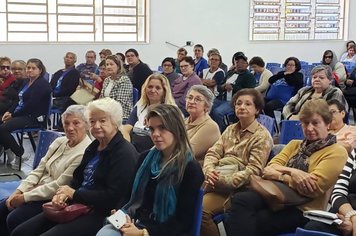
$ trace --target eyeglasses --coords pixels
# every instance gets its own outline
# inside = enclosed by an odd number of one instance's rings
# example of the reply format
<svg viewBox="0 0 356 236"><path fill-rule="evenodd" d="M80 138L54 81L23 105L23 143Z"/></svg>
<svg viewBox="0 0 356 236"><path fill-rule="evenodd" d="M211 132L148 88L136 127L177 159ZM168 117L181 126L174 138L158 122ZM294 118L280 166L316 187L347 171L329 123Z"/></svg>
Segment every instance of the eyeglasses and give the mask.
<svg viewBox="0 0 356 236"><path fill-rule="evenodd" d="M14 67L10 69L13 71L18 71L25 70L25 68L16 68Z"/></svg>
<svg viewBox="0 0 356 236"><path fill-rule="evenodd" d="M170 64L164 64L161 66L166 67L172 67L174 65Z"/></svg>
<svg viewBox="0 0 356 236"><path fill-rule="evenodd" d="M332 59L334 57L332 56L324 56L325 60L327 58Z"/></svg>
<svg viewBox="0 0 356 236"><path fill-rule="evenodd" d="M285 66L294 67L297 65L293 64L288 64Z"/></svg>
<svg viewBox="0 0 356 236"><path fill-rule="evenodd" d="M211 58L208 60L213 61L221 61L219 59L215 58Z"/></svg>
<svg viewBox="0 0 356 236"><path fill-rule="evenodd" d="M190 102L199 103L206 101L202 98L200 97L187 96L186 99L186 101Z"/></svg>
<svg viewBox="0 0 356 236"><path fill-rule="evenodd" d="M1 70L6 70L4 69L10 70L10 66L6 66L2 65L0 67Z"/></svg>
<svg viewBox="0 0 356 236"><path fill-rule="evenodd" d="M189 65L180 65L181 70L182 69L184 69L188 68Z"/></svg>

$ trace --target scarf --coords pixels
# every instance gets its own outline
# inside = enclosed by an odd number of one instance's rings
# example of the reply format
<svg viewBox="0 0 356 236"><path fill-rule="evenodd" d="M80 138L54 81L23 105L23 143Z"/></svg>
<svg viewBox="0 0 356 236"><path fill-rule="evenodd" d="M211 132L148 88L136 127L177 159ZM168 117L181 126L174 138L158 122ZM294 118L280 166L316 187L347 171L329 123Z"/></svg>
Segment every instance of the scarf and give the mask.
<svg viewBox="0 0 356 236"><path fill-rule="evenodd" d="M176 211L177 195L177 186L170 185L171 180L175 179L178 172L178 167L167 167L161 174L161 165L162 155L160 151L154 148L146 155L145 159L136 174L134 181L130 200L123 208L132 218L135 214L136 210L142 205L145 190L150 178L158 178L158 182L156 187L154 200L153 207L153 219L161 223L167 221L170 216L174 215ZM193 159L191 153L189 155L185 164L186 164Z"/></svg>
<svg viewBox="0 0 356 236"><path fill-rule="evenodd" d="M303 141L299 149L298 153L289 160L287 164L287 167L295 168L301 170L305 171L303 172L308 172L309 164L309 159L311 155L317 151L333 144L336 143L336 136L331 134L329 134L326 138L322 140L318 140L314 142L310 143L305 139Z"/></svg>

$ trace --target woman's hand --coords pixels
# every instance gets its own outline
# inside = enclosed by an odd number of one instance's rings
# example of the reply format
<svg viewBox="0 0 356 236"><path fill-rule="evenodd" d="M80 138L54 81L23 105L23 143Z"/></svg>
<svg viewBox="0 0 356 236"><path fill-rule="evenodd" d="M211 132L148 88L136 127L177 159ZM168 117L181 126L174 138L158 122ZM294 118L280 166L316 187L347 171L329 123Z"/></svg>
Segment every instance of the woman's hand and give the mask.
<svg viewBox="0 0 356 236"><path fill-rule="evenodd" d="M65 194L69 199L73 199L73 194L74 196L75 189L72 188L67 185L66 185L59 187L56 193L57 194Z"/></svg>
<svg viewBox="0 0 356 236"><path fill-rule="evenodd" d="M15 207L12 202L13 199L18 195L22 195L22 192L18 190L17 189L14 193L9 196L5 203L6 203L6 205L9 211L13 210Z"/></svg>
<svg viewBox="0 0 356 236"><path fill-rule="evenodd" d="M217 182L218 182L219 178L219 174L221 173L215 170L211 170L213 171L208 172L206 176L206 179L205 183L214 189Z"/></svg>
<svg viewBox="0 0 356 236"><path fill-rule="evenodd" d="M270 166L268 166L264 168L262 177L265 179L272 180L278 180L280 175L283 174L272 167Z"/></svg>
<svg viewBox="0 0 356 236"><path fill-rule="evenodd" d="M302 194L309 194L314 192L317 188L317 178L315 175L307 173L303 171L298 169L293 168L292 167L290 176L294 183L296 183L297 187L297 191Z"/></svg>
<svg viewBox="0 0 356 236"><path fill-rule="evenodd" d="M225 86L226 91L228 91L228 92L232 90L233 90L233 88L232 84L228 83L226 83Z"/></svg>
<svg viewBox="0 0 356 236"><path fill-rule="evenodd" d="M24 204L25 202L23 194L16 194L11 200L11 207L13 208L17 208Z"/></svg>
<svg viewBox="0 0 356 236"><path fill-rule="evenodd" d="M65 194L57 194L53 196L52 200L52 204L54 208L58 209L62 209L67 206L66 200L67 202L68 198Z"/></svg>
<svg viewBox="0 0 356 236"><path fill-rule="evenodd" d="M124 236L142 236L143 234L143 230L138 229L128 215L126 215L127 223L124 224L120 229L120 230Z"/></svg>
<svg viewBox="0 0 356 236"><path fill-rule="evenodd" d="M351 222L350 218L345 218L344 215L337 213L337 215L342 221L343 222L339 225L338 226L339 230L344 234L342 235L350 235L354 232L352 231L356 232L353 229L353 225L354 225L352 221Z"/></svg>
<svg viewBox="0 0 356 236"><path fill-rule="evenodd" d="M5 122L12 118L12 114L9 112L5 112L3 116L2 117L2 121Z"/></svg>

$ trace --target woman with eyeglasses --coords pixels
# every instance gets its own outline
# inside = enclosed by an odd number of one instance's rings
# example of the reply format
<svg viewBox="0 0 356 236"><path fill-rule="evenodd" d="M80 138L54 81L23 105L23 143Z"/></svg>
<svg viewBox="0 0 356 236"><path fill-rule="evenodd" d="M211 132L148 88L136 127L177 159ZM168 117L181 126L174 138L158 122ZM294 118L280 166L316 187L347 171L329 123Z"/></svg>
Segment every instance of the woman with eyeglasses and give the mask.
<svg viewBox="0 0 356 236"><path fill-rule="evenodd" d="M185 116L189 116L185 108L186 99L186 95L191 86L199 84L202 84L201 80L194 71L194 62L193 58L188 56L189 57L184 57L180 63L180 67L182 75L175 80L172 87L172 94L174 98L177 105Z"/></svg>
<svg viewBox="0 0 356 236"><path fill-rule="evenodd" d="M7 57L0 57L0 96L1 96L4 90L8 87L9 87L12 82L15 81L15 77L11 72L11 59Z"/></svg>
<svg viewBox="0 0 356 236"><path fill-rule="evenodd" d="M185 125L195 159L199 161L202 166L203 164L204 158L207 151L218 140L220 136L220 131L217 123L208 115L212 107L214 98L215 97L213 93L210 89L203 85L193 85L189 90L186 97L186 109L189 115L185 120Z"/></svg>
<svg viewBox="0 0 356 236"><path fill-rule="evenodd" d="M266 105L265 106L264 113L270 117L274 117L274 111L283 109L284 106L289 100L292 97L296 94L298 90L304 86L303 75L300 71L301 65L299 59L295 57L290 57L285 60L284 65L284 70L279 72L275 75L271 76L268 80L270 86L267 90L265 98Z"/></svg>
<svg viewBox="0 0 356 236"><path fill-rule="evenodd" d="M238 123L228 126L217 142L208 150L204 160L203 171L205 175L205 192L203 200L203 215L201 229L201 236L219 236L217 225L213 222L213 216L224 212L224 209L229 208L225 204L231 194L240 189L245 187L249 180L250 175L261 175L263 169L266 164L269 155L273 144L272 138L268 130L256 120L262 110L264 105L264 101L261 93L253 88L239 90L234 96L232 101L236 115L239 119Z"/></svg>
<svg viewBox="0 0 356 236"><path fill-rule="evenodd" d="M345 82L347 77L345 66L342 63L338 61L336 54L332 51L330 50L326 50L323 55L322 62L323 65L327 65L330 66L333 74L333 80L336 82L334 83L342 88L346 87L345 86Z"/></svg>
<svg viewBox="0 0 356 236"><path fill-rule="evenodd" d="M172 57L168 57L164 59L161 64L163 70L162 73L169 81L170 86L172 86L174 82L180 75L177 73L175 71L176 66L175 61Z"/></svg>
<svg viewBox="0 0 356 236"><path fill-rule="evenodd" d="M338 99L348 110L348 105L346 100L341 90L338 88L332 85L333 78L331 68L325 65L320 65L313 68L311 72L312 78L312 86L307 86L300 89L295 96L292 97L284 107L282 112L284 119L295 120L299 120L299 113L305 102L311 99L320 98L324 99L328 101L332 99Z"/></svg>

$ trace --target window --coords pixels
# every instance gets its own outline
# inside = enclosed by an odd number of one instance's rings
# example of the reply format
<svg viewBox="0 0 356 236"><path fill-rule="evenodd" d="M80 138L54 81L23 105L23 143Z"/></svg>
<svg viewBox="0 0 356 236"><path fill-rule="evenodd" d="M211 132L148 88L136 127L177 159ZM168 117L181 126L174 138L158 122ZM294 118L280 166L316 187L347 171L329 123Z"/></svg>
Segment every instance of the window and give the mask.
<svg viewBox="0 0 356 236"><path fill-rule="evenodd" d="M0 42L148 42L148 0L30 0L26 1L16 0L5 0L0 2Z"/></svg>
<svg viewBox="0 0 356 236"><path fill-rule="evenodd" d="M348 0L250 0L250 40L308 40L331 39L343 39L347 37L347 24Z"/></svg>

